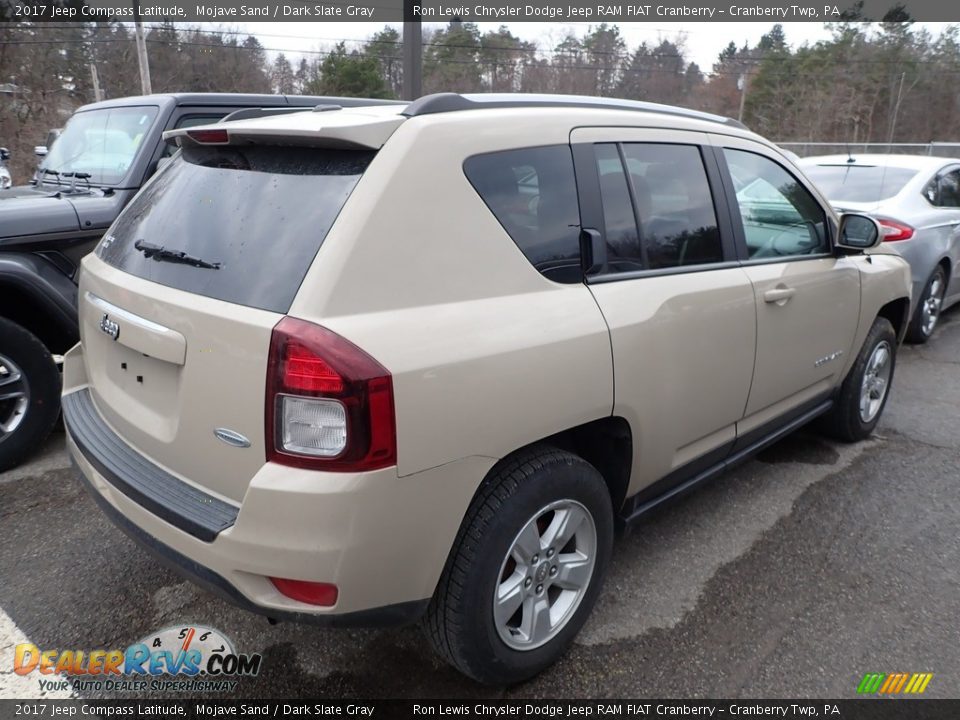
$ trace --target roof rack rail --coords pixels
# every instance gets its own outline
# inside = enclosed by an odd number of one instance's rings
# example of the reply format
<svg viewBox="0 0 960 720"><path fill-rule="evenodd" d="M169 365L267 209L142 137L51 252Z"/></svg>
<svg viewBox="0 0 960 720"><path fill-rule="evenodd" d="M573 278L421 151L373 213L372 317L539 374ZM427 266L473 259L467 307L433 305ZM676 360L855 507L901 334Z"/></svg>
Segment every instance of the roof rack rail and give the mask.
<svg viewBox="0 0 960 720"><path fill-rule="evenodd" d="M560 107L626 110L671 115L707 121L743 129L747 129L745 125L734 119L703 112L667 105L625 99L567 95L509 93L503 94L472 94L438 93L419 98L411 103L401 114L409 117L466 110L514 108Z"/></svg>
<svg viewBox="0 0 960 720"><path fill-rule="evenodd" d="M265 117L296 112L309 112L313 109L308 106L295 107L285 106L279 107L251 108L240 109L228 114L219 121L220 123L231 121Z"/></svg>
<svg viewBox="0 0 960 720"><path fill-rule="evenodd" d="M350 98L338 97L320 98L313 98L313 100L324 100L325 102L313 105L309 104L246 108L234 111L220 120L222 122L258 118L297 112L311 111L320 112L347 108L392 105L405 105L403 101L367 98ZM290 97L296 99L295 95Z"/></svg>

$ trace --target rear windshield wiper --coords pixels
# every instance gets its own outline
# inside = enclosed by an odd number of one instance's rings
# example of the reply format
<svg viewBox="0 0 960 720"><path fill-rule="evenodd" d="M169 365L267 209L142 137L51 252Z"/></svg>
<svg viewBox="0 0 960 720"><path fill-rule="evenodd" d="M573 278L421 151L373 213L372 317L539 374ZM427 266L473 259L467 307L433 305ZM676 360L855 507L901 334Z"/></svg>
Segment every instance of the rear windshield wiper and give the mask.
<svg viewBox="0 0 960 720"><path fill-rule="evenodd" d="M135 248L143 253L147 259L151 258L157 261L166 261L185 264L204 269L220 269L222 262L209 262L181 251L170 250L162 246L155 245L138 239L134 244Z"/></svg>

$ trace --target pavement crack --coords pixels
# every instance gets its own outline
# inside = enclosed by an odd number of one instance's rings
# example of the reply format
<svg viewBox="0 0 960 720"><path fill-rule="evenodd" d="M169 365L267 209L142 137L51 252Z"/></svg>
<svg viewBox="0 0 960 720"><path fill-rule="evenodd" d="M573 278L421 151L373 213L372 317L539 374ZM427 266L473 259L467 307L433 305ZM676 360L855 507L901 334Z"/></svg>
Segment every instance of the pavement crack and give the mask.
<svg viewBox="0 0 960 720"><path fill-rule="evenodd" d="M899 432L897 434L915 444L925 447L942 451L953 452L957 450L956 446L943 445L920 439L913 436L907 433Z"/></svg>

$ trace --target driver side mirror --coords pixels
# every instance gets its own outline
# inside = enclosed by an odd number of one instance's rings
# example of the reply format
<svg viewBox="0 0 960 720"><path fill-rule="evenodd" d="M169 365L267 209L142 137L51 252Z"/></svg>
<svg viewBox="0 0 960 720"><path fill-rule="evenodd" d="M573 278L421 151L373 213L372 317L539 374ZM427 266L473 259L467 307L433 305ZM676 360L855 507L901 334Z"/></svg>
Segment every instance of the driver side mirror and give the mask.
<svg viewBox="0 0 960 720"><path fill-rule="evenodd" d="M48 154L48 150L47 146L35 146L34 150L34 154L39 158L44 158Z"/></svg>
<svg viewBox="0 0 960 720"><path fill-rule="evenodd" d="M844 251L858 253L879 246L882 241L883 235L878 221L867 215L855 213L845 213L840 216L839 233L839 239L835 246Z"/></svg>
<svg viewBox="0 0 960 720"><path fill-rule="evenodd" d="M10 151L4 147L0 147L0 161L6 161L10 159L11 155Z"/></svg>

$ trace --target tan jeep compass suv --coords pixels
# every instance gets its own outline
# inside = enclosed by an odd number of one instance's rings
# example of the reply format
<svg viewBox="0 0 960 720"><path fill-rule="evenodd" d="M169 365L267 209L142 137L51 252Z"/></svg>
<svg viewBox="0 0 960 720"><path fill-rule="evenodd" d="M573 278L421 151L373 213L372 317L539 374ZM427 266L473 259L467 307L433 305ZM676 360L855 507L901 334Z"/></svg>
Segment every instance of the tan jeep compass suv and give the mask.
<svg viewBox="0 0 960 720"><path fill-rule="evenodd" d="M66 356L63 404L70 449L94 497L124 530L198 582L245 608L277 618L342 625L423 622L436 651L463 672L484 682L503 683L530 677L557 659L578 632L599 594L616 530L817 417L832 435L850 442L871 434L883 408L909 311L910 270L900 258L877 249L878 225L863 215L838 217L792 162L770 143L723 118L651 104L572 97L443 94L399 106L338 108L257 117L167 133L183 149L129 204L83 267L79 296L82 342Z"/></svg>

